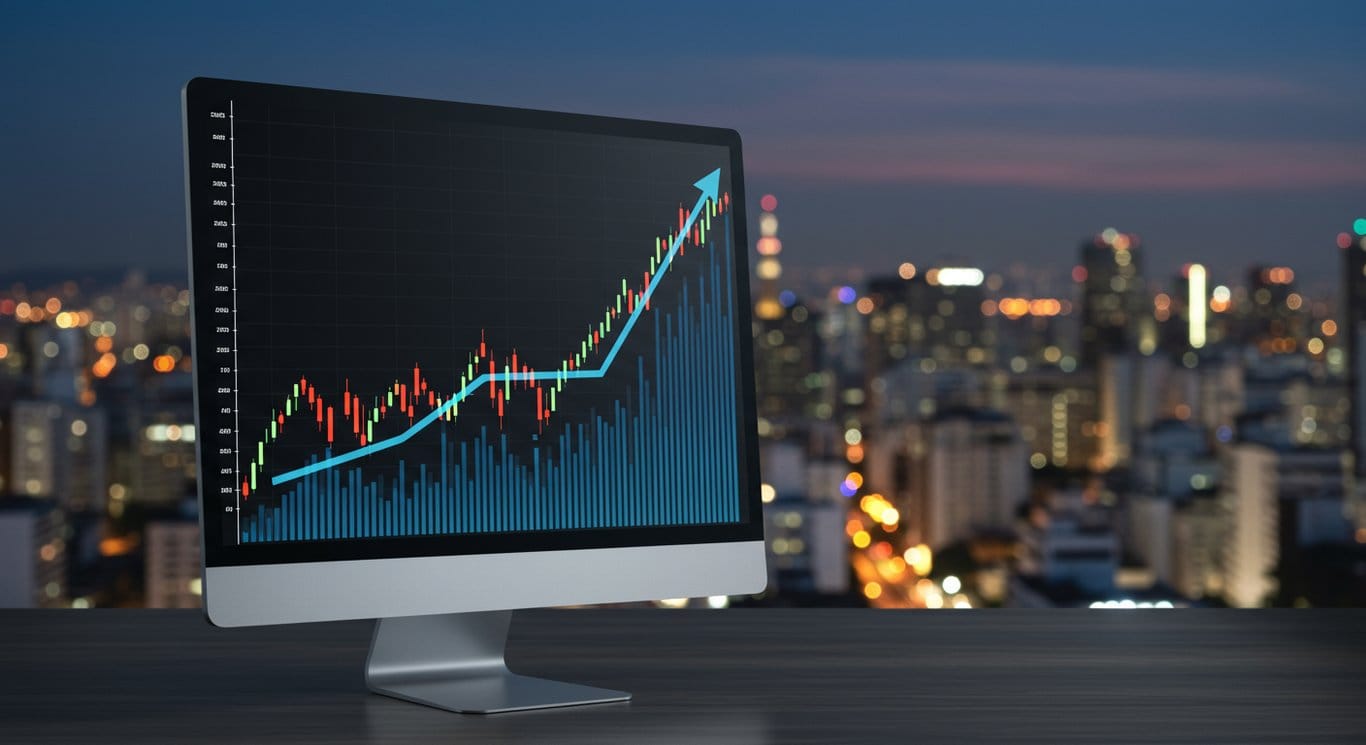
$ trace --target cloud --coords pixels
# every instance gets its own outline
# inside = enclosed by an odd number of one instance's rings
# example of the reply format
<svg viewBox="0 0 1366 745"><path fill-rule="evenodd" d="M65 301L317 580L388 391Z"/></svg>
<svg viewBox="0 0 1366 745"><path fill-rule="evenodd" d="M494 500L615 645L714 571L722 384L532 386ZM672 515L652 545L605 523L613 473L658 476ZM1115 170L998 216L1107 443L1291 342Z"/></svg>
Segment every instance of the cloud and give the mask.
<svg viewBox="0 0 1366 745"><path fill-rule="evenodd" d="M1366 141L1344 124L1366 118L1323 81L1305 82L1273 74L1093 65L1023 64L989 61L856 60L774 56L735 63L750 95L740 98L732 89L689 111L736 124L747 137L749 169L757 175L840 182L998 185L1109 191L1295 189L1366 185Z"/></svg>
<svg viewBox="0 0 1366 745"><path fill-rule="evenodd" d="M801 81L800 99L850 102L861 100L912 106L960 107L998 107L1004 105L1071 105L1096 106L1148 104L1179 101L1225 102L1250 101L1310 102L1324 100L1328 95L1316 87L1275 75L1215 71L1097 65L989 61L832 59L815 57L765 57L747 63L755 75L770 82L784 95L795 92L791 85L781 85L782 81Z"/></svg>

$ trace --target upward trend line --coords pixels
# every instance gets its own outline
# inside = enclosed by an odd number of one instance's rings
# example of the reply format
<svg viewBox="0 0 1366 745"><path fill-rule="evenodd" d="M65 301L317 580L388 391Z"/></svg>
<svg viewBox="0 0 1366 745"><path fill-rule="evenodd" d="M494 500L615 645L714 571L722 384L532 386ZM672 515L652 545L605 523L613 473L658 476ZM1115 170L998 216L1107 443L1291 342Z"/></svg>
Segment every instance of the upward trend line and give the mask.
<svg viewBox="0 0 1366 745"><path fill-rule="evenodd" d="M715 201L719 194L720 169L717 168L693 184L701 194L670 246L657 271L622 327L615 341L598 368L559 371L484 373L475 378L446 402L415 422L405 431L392 437L375 441L346 453L326 458L311 464L273 476L270 481L274 487L316 472L332 468L402 444L430 425L481 387L491 382L512 382L563 379L593 379L605 376L670 265L695 222L702 213L709 199Z"/></svg>

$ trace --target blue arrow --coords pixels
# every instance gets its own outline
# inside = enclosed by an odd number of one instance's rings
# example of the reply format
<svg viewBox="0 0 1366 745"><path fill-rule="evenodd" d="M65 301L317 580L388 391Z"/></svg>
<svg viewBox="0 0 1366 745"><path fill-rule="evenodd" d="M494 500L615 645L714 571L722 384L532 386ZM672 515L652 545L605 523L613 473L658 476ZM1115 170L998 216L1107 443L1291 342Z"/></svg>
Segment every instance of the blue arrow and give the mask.
<svg viewBox="0 0 1366 745"><path fill-rule="evenodd" d="M717 201L719 193L720 169L718 168L697 181L693 185L702 192L678 233L641 298L621 328L616 340L598 368L555 372L530 372L483 373L474 379L441 406L424 416L403 432L392 437L376 441L352 451L325 459L272 477L271 485L279 485L319 471L331 468L402 444L436 421L448 411L491 380L503 382L553 380L559 377L570 379L600 378L604 377L679 250L683 241L704 209L708 200Z"/></svg>

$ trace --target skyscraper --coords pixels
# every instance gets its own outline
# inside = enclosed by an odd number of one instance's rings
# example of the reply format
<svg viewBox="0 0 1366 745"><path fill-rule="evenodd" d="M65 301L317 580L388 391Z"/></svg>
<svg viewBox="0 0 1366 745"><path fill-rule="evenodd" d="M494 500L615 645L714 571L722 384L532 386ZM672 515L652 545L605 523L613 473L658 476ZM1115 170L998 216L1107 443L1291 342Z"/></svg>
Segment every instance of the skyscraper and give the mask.
<svg viewBox="0 0 1366 745"><path fill-rule="evenodd" d="M195 608L201 605L199 525L194 519L158 520L147 523L145 534L146 550L145 557L145 606L153 608Z"/></svg>
<svg viewBox="0 0 1366 745"><path fill-rule="evenodd" d="M1222 553L1223 589L1225 600L1234 607L1259 607L1265 604L1276 589L1273 573L1279 559L1278 527L1279 519L1277 492L1277 454L1272 448L1257 443L1239 442L1225 450L1224 477L1220 498L1228 527Z"/></svg>
<svg viewBox="0 0 1366 745"><path fill-rule="evenodd" d="M107 449L108 443L104 410L47 400L17 402L13 405L11 442L14 492L28 496L54 498L67 510L103 510L105 498Z"/></svg>
<svg viewBox="0 0 1366 745"><path fill-rule="evenodd" d="M1341 331L1345 335L1347 359L1347 380L1349 407L1349 446L1353 459L1354 492L1351 497L1358 538L1366 534L1366 218L1357 218L1350 233L1340 233L1337 243L1342 255L1343 277Z"/></svg>
<svg viewBox="0 0 1366 745"><path fill-rule="evenodd" d="M66 576L67 554L63 532L64 524L61 513L48 501L21 497L0 501L0 567L0 607L64 607L66 603Z"/></svg>
<svg viewBox="0 0 1366 745"><path fill-rule="evenodd" d="M757 399L761 437L785 438L796 424L810 420L823 400L824 383L820 373L819 315L799 300L792 291L779 291L781 242L778 237L777 201L773 195L764 195L760 201L761 211L759 219L760 237L755 246L759 258L755 266L756 283L753 326Z"/></svg>
<svg viewBox="0 0 1366 745"><path fill-rule="evenodd" d="M1341 250L1343 278L1342 331L1345 335L1347 358L1347 369L1350 409L1350 447L1354 455L1355 473L1358 482L1366 481L1366 218L1355 220L1353 233L1343 233L1338 236L1338 245Z"/></svg>
<svg viewBox="0 0 1366 745"><path fill-rule="evenodd" d="M912 492L908 512L914 524L922 526L918 540L938 549L971 537L978 530L1006 530L1014 524L1016 510L1027 496L1029 482L1027 449L1014 422L1006 415L991 410L958 408L939 412L923 431L924 442L918 449L923 451L925 476L922 489Z"/></svg>
<svg viewBox="0 0 1366 745"><path fill-rule="evenodd" d="M778 219L775 213L778 202L774 195L768 194L761 197L760 204L761 210L758 221L760 236L754 247L760 257L755 266L755 276L758 281L755 296L754 316L759 321L777 321L783 314L783 307L779 300L778 280L782 273L781 263L778 257L782 250L781 242L777 235L778 227Z"/></svg>
<svg viewBox="0 0 1366 745"><path fill-rule="evenodd" d="M907 358L931 358L939 367L981 366L993 360L995 340L987 326L982 312L984 273L976 267L939 267L920 272L910 262L899 266L898 275L874 278L869 283L867 369L870 379Z"/></svg>
<svg viewBox="0 0 1366 745"><path fill-rule="evenodd" d="M1095 369L1104 355L1128 352L1139 348L1145 331L1155 339L1155 328L1144 329L1145 320L1151 328L1155 321L1146 313L1141 268L1140 240L1137 235L1117 232L1114 228L1108 228L1080 246L1081 263L1074 271L1074 278L1082 283L1082 300L1081 349L1083 365Z"/></svg>

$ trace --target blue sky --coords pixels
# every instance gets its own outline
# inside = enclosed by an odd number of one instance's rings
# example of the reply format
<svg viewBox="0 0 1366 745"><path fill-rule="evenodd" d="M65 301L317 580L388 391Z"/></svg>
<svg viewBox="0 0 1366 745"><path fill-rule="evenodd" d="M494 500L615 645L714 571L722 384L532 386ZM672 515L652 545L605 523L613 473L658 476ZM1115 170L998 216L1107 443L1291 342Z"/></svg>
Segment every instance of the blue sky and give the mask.
<svg viewBox="0 0 1366 745"><path fill-rule="evenodd" d="M1326 283L1335 271L1333 240L1366 206L1366 3L851 3L332 3L37 4L9 11L0 38L6 114L0 118L0 220L4 225L0 282L21 278L25 267L133 265L172 271L184 262L179 90L187 78L205 75L703 123L737 127L745 138L750 192L778 194L786 259L795 267L854 265L876 274L903 261L965 260L1003 271L1013 264L1070 267L1080 238L1109 224L1144 235L1149 275L1169 277L1186 261L1205 261L1229 279L1253 261L1289 262L1304 277Z"/></svg>

